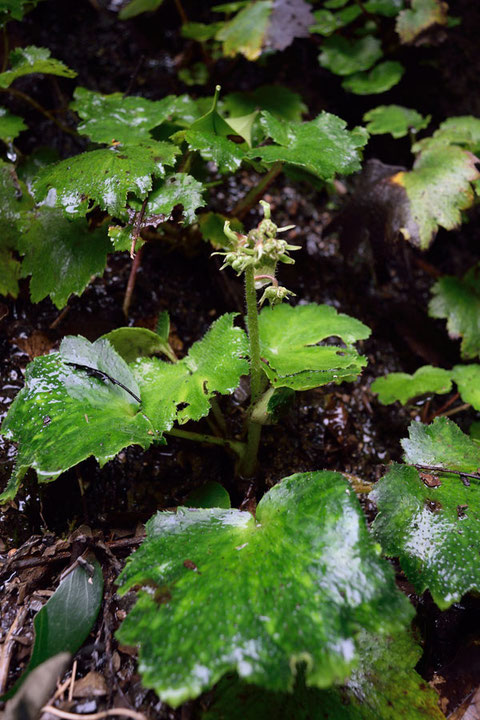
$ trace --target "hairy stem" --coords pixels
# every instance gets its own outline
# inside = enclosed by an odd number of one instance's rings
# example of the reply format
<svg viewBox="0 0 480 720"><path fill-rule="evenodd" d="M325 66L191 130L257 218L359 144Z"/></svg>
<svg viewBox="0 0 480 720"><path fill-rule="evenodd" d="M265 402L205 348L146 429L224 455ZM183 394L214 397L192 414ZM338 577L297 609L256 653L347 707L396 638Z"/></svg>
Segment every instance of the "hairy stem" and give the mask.
<svg viewBox="0 0 480 720"><path fill-rule="evenodd" d="M247 312L247 325L250 349L250 387L251 391L250 410L250 416L253 408L261 396L262 390L262 377L263 373L261 364L258 315L257 301L253 267L248 267L245 272L245 289ZM245 477L251 477L255 469L262 426L252 421L250 417L248 427L247 447L240 470Z"/></svg>
<svg viewBox="0 0 480 720"><path fill-rule="evenodd" d="M258 201L264 194L267 189L276 178L283 171L283 163L279 161L274 164L266 175L262 177L258 184L250 190L247 194L235 207L232 211L231 215L241 220Z"/></svg>
<svg viewBox="0 0 480 720"><path fill-rule="evenodd" d="M203 433L200 433L173 428L169 431L165 431L163 434L202 443L206 443L214 445L220 445L228 448L232 450L241 458L243 457L245 450L245 444L239 441L227 439L212 435Z"/></svg>

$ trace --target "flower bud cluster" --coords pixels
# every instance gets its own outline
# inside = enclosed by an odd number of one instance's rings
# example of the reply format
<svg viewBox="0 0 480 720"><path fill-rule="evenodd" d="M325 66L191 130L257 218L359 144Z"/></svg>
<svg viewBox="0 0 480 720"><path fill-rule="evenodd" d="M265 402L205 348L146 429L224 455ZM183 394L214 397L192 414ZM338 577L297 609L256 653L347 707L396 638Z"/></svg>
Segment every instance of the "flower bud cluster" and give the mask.
<svg viewBox="0 0 480 720"><path fill-rule="evenodd" d="M299 246L289 244L277 236L278 233L293 229L293 225L280 228L270 219L270 205L264 201L260 201L264 210L264 219L246 235L233 231L230 227L230 222L226 220L223 231L232 244L231 249L224 253L224 262L221 269L230 266L239 275L251 267L254 272L264 273L267 266L269 275L260 275L264 280L260 286L266 286L265 278L271 285L265 289L261 301L261 305L266 299L272 304L280 303L286 296L294 294L279 285L274 276L277 262L293 264L294 260L287 254L291 251L299 249Z"/></svg>

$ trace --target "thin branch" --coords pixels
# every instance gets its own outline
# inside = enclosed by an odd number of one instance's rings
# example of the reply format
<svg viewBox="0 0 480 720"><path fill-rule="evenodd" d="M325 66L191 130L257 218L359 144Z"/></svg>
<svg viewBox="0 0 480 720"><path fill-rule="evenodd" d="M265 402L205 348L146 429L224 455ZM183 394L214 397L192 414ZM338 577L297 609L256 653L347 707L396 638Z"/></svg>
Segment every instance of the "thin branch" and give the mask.
<svg viewBox="0 0 480 720"><path fill-rule="evenodd" d="M44 108L44 107L31 97L25 93L15 88L10 87L8 88L0 88L0 92L6 92L25 101L46 117L64 132L78 138L78 134L76 131L57 120L52 113Z"/></svg>
<svg viewBox="0 0 480 720"><path fill-rule="evenodd" d="M124 299L122 307L125 317L128 318L129 309L131 304L132 297L135 286L136 280L136 276L140 265L142 254L143 247L141 247L136 253L133 261L131 267Z"/></svg>
<svg viewBox="0 0 480 720"><path fill-rule="evenodd" d="M273 182L283 169L283 162L275 162L267 174L263 176L257 185L249 191L245 197L237 204L230 214L235 217L241 220L258 201L264 194L267 189Z"/></svg>
<svg viewBox="0 0 480 720"><path fill-rule="evenodd" d="M413 466L419 470L423 470L435 473L454 474L464 477L480 480L480 473L471 473L452 469L448 468L444 468L440 466L434 466L419 464L414 463Z"/></svg>
<svg viewBox="0 0 480 720"><path fill-rule="evenodd" d="M146 716L142 713L126 708L115 708L91 714L78 714L64 711L50 705L47 705L42 708L42 712L51 714L59 718L66 720L102 720L103 718L110 717L119 716L132 718L134 720L147 720Z"/></svg>

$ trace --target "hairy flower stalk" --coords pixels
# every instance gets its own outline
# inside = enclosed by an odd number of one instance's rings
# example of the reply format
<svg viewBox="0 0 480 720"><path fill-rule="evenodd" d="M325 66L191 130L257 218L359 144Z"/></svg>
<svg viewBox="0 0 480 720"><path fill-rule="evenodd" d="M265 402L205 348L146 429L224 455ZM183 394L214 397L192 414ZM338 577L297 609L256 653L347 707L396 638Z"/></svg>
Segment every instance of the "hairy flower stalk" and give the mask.
<svg viewBox="0 0 480 720"><path fill-rule="evenodd" d="M269 203L260 200L264 213L264 219L246 235L231 230L229 221L225 221L224 232L232 247L224 254L224 263L221 270L230 265L239 275L245 273L245 293L247 316L247 328L250 350L250 381L251 395L249 413L247 446L240 469L241 474L247 477L252 476L255 469L261 433L261 425L252 420L253 411L262 394L264 378L260 353L260 344L258 314L258 304L262 305L267 300L271 306L280 303L289 296L295 294L279 284L275 276L278 261L290 264L295 262L289 255L289 251L297 250L300 246L290 245L284 240L277 237L278 233L290 230L294 225L280 228L271 220L271 211ZM257 292L260 288L265 291L257 304Z"/></svg>

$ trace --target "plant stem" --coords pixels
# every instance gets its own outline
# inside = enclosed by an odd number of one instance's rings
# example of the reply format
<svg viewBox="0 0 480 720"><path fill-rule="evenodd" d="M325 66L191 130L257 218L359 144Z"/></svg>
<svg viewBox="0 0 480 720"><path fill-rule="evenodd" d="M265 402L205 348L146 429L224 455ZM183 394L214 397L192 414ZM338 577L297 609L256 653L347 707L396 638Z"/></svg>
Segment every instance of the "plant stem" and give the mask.
<svg viewBox="0 0 480 720"><path fill-rule="evenodd" d="M424 470L435 473L454 474L477 480L480 480L480 473L473 473L465 472L449 468L445 468L440 466L435 466L419 464L415 463L414 467L419 470Z"/></svg>
<svg viewBox="0 0 480 720"><path fill-rule="evenodd" d="M174 428L169 431L164 431L165 435L176 437L202 443L206 443L214 445L220 445L228 448L232 450L241 458L243 458L245 451L245 444L239 441L227 439L208 434L189 431Z"/></svg>
<svg viewBox="0 0 480 720"><path fill-rule="evenodd" d="M122 308L124 314L126 318L128 318L129 310L136 281L137 272L140 266L142 254L143 246L137 250L137 251L133 260L128 280Z"/></svg>
<svg viewBox="0 0 480 720"><path fill-rule="evenodd" d="M283 163L279 161L274 164L266 175L262 177L259 183L247 193L247 195L235 206L230 215L239 219L242 219L264 194L266 190L275 179L283 170Z"/></svg>
<svg viewBox="0 0 480 720"><path fill-rule="evenodd" d="M63 131L73 136L78 137L78 133L76 131L57 120L51 112L47 110L35 100L25 93L15 88L8 87L10 88L0 88L0 92L6 92L25 101L59 127Z"/></svg>
<svg viewBox="0 0 480 720"><path fill-rule="evenodd" d="M246 477L251 477L255 469L262 426L251 419L251 413L262 392L262 370L260 352L260 348L257 301L253 267L248 267L245 271L245 291L247 311L247 326L250 348L250 382L251 396L249 414L247 446L241 467L241 473Z"/></svg>

